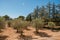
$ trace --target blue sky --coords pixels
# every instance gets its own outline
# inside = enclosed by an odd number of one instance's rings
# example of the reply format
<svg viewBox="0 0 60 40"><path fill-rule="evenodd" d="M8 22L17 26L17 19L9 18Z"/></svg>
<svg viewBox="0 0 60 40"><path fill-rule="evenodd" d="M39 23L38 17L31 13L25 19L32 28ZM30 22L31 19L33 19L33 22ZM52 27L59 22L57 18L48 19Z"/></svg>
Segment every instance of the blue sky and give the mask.
<svg viewBox="0 0 60 40"><path fill-rule="evenodd" d="M33 12L34 8L38 5L39 6L46 5L49 1L52 2L50 3L55 2L55 4L59 4L60 2L60 0L4 0L0 0L0 16L8 15L13 18L15 18L21 15L23 16L27 16L30 12Z"/></svg>

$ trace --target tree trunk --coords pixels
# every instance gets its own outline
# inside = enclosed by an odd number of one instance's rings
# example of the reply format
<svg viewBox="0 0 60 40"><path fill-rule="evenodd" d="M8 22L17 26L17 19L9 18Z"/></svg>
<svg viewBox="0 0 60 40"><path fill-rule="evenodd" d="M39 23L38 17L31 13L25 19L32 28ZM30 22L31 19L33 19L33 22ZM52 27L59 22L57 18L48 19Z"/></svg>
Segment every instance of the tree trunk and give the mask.
<svg viewBox="0 0 60 40"><path fill-rule="evenodd" d="M22 35L19 36L23 37L23 31L22 30L20 34Z"/></svg>
<svg viewBox="0 0 60 40"><path fill-rule="evenodd" d="M38 28L36 24L36 33L38 33Z"/></svg>

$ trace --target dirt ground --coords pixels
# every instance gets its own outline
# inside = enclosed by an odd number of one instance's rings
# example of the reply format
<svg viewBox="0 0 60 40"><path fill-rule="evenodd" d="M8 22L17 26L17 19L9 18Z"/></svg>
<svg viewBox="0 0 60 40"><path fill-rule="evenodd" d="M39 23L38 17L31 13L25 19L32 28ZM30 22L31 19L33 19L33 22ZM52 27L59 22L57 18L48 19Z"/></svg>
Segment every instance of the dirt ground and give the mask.
<svg viewBox="0 0 60 40"><path fill-rule="evenodd" d="M32 38L32 40L60 40L60 31L56 32L53 32L50 30L43 29L45 30L39 30L40 34L38 35L36 35L34 31L35 31L35 29L31 27L29 27L27 28L31 30L23 30L24 33L23 34L27 36L31 36ZM0 33L0 35L2 35L9 36L4 40L22 40L20 39L19 39L19 35L21 34L17 33L16 34L16 30L10 27L7 27L1 31L4 31ZM45 35L46 35L46 36L45 37Z"/></svg>

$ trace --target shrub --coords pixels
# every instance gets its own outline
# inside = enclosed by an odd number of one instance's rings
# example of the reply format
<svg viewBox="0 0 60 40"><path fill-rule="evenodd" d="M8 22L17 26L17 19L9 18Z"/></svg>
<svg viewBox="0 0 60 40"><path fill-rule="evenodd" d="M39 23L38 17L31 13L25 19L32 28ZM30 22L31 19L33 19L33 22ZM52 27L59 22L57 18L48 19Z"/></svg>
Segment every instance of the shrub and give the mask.
<svg viewBox="0 0 60 40"><path fill-rule="evenodd" d="M32 21L33 23L33 25L36 29L37 32L39 28L40 29L43 28L44 24L44 20L42 19L36 19Z"/></svg>
<svg viewBox="0 0 60 40"><path fill-rule="evenodd" d="M27 26L28 26L30 22L19 20L21 19L17 19L15 20L14 20L10 23L12 23L12 27L16 28L19 27L17 28L22 27L27 28Z"/></svg>
<svg viewBox="0 0 60 40"><path fill-rule="evenodd" d="M0 32L1 30L1 29L5 28L5 22L3 18L1 16L0 18Z"/></svg>
<svg viewBox="0 0 60 40"><path fill-rule="evenodd" d="M48 22L49 29L50 28L54 28L56 26L54 22Z"/></svg>
<svg viewBox="0 0 60 40"><path fill-rule="evenodd" d="M44 26L44 20L40 19L36 19L31 22L33 22L33 26L35 26L40 27L40 28Z"/></svg>
<svg viewBox="0 0 60 40"><path fill-rule="evenodd" d="M21 19L15 19L17 20L13 20L12 23L12 27L18 30L17 31L19 34L20 32L22 36L23 35L22 32L23 34L23 29L27 28L28 24L29 24L29 22L20 20Z"/></svg>
<svg viewBox="0 0 60 40"><path fill-rule="evenodd" d="M0 21L0 29L1 29L5 27L5 23L2 21Z"/></svg>

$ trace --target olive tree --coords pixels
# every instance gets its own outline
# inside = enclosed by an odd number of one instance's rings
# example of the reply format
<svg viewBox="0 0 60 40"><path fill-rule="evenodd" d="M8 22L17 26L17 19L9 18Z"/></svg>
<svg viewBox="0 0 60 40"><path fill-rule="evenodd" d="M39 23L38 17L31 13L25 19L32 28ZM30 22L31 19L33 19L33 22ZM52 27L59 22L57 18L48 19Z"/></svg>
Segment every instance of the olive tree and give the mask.
<svg viewBox="0 0 60 40"><path fill-rule="evenodd" d="M32 21L33 23L34 28L35 27L37 33L39 28L41 28L39 29L43 28L44 24L44 20L42 19L36 19Z"/></svg>
<svg viewBox="0 0 60 40"><path fill-rule="evenodd" d="M3 18L1 16L0 19L0 32L2 28L3 29L5 26L5 22Z"/></svg>
<svg viewBox="0 0 60 40"><path fill-rule="evenodd" d="M23 35L23 31L26 27L27 29L27 27L29 23L27 21L23 21L19 19L15 19L17 20L13 20L12 23L12 27L18 30L16 31L19 33L21 33L21 37Z"/></svg>

